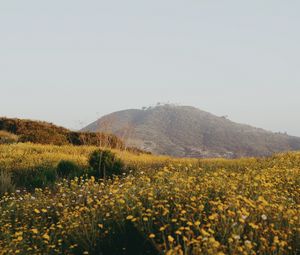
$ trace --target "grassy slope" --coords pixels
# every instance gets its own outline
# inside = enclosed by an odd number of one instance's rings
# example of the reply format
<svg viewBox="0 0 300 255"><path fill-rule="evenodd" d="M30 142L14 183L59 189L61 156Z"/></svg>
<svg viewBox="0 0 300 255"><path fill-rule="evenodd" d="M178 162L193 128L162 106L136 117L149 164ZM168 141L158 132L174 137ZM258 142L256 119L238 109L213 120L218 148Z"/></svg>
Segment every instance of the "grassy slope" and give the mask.
<svg viewBox="0 0 300 255"><path fill-rule="evenodd" d="M78 146L66 145L62 146L33 144L29 143L18 143L20 144L6 145L0 145L0 169L20 169L18 170L33 168L41 164L46 163L56 165L61 159L74 161L80 165L85 166L87 165L88 157L94 150L99 149L99 147L91 146ZM129 152L111 149L116 153L119 158L123 159L128 166L150 167L156 165L163 166L166 162L173 161L175 162L180 160L165 156L154 156L147 154L133 154ZM195 162L198 160L190 159L185 159L184 162Z"/></svg>
<svg viewBox="0 0 300 255"><path fill-rule="evenodd" d="M33 194L14 194L2 197L0 201L0 254L84 254L100 254L134 254L139 251L143 254L222 254L293 254L299 253L300 165L300 153L280 154L268 159L214 160L202 160L176 159L146 155L137 156L123 152L117 152L126 162L137 167L135 171L127 176L103 183L92 180L58 184L54 190L38 190ZM44 146L28 144L19 144L8 146L0 146L0 167L13 168L18 162L19 166L25 166L37 159L54 162L65 157L85 164L87 157L94 147Z"/></svg>

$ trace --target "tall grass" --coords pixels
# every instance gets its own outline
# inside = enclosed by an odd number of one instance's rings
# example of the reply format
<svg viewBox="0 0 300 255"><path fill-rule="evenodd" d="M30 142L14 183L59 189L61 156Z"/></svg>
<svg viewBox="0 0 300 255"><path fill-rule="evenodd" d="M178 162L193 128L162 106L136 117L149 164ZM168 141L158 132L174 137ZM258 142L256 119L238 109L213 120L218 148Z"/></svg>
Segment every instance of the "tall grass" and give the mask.
<svg viewBox="0 0 300 255"><path fill-rule="evenodd" d="M6 193L10 193L15 191L15 186L12 182L12 173L7 170L0 170L0 196Z"/></svg>

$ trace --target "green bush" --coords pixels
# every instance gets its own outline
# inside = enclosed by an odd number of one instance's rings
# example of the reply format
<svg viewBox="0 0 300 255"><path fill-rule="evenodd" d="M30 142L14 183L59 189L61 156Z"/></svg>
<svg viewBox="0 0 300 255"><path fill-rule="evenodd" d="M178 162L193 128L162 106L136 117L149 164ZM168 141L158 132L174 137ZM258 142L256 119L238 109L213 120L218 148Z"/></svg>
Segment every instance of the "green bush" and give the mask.
<svg viewBox="0 0 300 255"><path fill-rule="evenodd" d="M21 187L25 188L29 190L32 190L36 188L42 188L46 187L53 186L57 178L56 169L50 166L44 165L37 167L33 169L28 169L20 171L16 170L13 173L13 180L17 187Z"/></svg>
<svg viewBox="0 0 300 255"><path fill-rule="evenodd" d="M121 174L124 167L124 164L121 159L117 158L116 155L109 150L95 150L90 156L89 160L89 164L91 168L89 174L92 175L97 178L104 179L108 177L110 177L114 175L119 175Z"/></svg>
<svg viewBox="0 0 300 255"><path fill-rule="evenodd" d="M82 169L78 166L75 162L67 160L61 160L58 165L56 169L58 177L69 179L73 179L72 178L81 176L83 173Z"/></svg>

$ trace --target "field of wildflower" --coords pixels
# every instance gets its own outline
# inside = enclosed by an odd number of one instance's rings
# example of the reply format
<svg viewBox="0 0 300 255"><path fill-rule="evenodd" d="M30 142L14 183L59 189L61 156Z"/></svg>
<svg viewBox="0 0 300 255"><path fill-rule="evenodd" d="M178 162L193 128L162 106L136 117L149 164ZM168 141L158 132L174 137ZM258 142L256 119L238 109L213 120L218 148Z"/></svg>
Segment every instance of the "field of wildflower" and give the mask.
<svg viewBox="0 0 300 255"><path fill-rule="evenodd" d="M146 155L138 155L115 151L118 156L124 161L127 167L123 175L106 180L96 180L92 178L79 177L70 181L62 180L56 183L54 187L39 189L31 192L17 189L12 193L7 193L0 197L0 254L164 254L205 254L209 255L236 254L300 254L300 153L279 154L269 158L261 159L252 158L235 160L215 159L204 160L190 159L176 159ZM13 171L24 171L46 162L55 165L62 159L72 160L83 166L87 164L88 155L96 148L92 147L53 146L26 144L0 145L0 170Z"/></svg>

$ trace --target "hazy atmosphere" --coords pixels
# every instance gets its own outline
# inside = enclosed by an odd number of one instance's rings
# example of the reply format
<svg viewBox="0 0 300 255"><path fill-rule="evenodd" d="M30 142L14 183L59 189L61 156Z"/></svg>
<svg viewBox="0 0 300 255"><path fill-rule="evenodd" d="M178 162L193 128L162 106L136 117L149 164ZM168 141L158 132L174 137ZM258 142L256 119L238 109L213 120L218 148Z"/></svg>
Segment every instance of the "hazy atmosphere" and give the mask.
<svg viewBox="0 0 300 255"><path fill-rule="evenodd" d="M82 1L6 1L0 0L0 85L1 91L0 116L27 118L44 120L75 129L80 128L103 115L118 110L154 105L158 102L168 102L194 106L218 115L228 115L231 120L275 131L279 131L300 136L300 122L299 118L300 104L300 67L299 1L200 1L132 1L86 1L84 5Z"/></svg>
<svg viewBox="0 0 300 255"><path fill-rule="evenodd" d="M300 255L299 237L300 223L300 99L300 1L258 0L247 1L235 0L220 1L204 0L122 0L50 0L0 0L0 254L34 255L39 254L64 255L266 255Z"/></svg>

